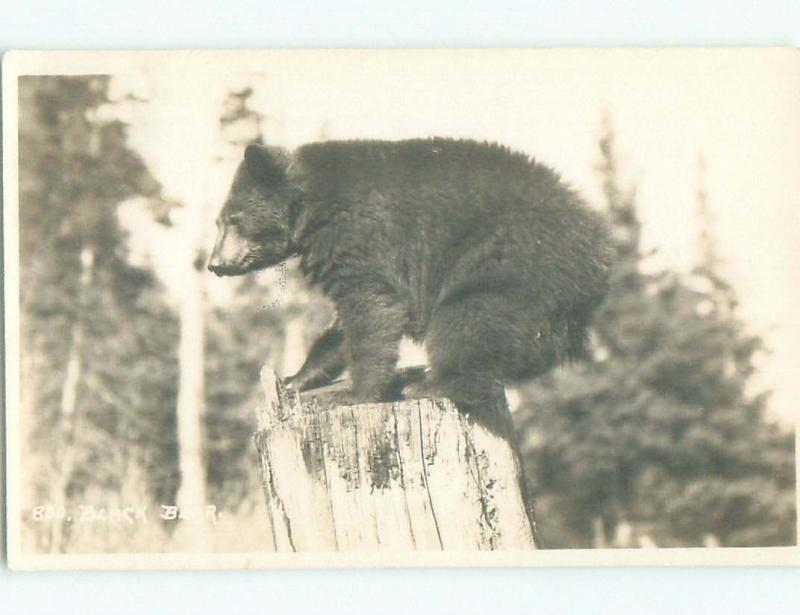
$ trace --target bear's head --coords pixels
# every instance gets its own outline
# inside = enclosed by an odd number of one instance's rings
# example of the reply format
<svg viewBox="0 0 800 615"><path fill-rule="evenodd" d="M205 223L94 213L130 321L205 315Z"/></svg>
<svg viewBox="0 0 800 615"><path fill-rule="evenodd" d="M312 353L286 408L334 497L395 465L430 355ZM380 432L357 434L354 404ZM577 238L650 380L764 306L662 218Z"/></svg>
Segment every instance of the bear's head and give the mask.
<svg viewBox="0 0 800 615"><path fill-rule="evenodd" d="M246 147L244 158L236 173L227 199L217 220L218 234L207 268L217 275L240 275L250 271L264 268L280 263L295 254L291 239L290 216L292 192L288 176L289 158L283 150L252 144Z"/></svg>

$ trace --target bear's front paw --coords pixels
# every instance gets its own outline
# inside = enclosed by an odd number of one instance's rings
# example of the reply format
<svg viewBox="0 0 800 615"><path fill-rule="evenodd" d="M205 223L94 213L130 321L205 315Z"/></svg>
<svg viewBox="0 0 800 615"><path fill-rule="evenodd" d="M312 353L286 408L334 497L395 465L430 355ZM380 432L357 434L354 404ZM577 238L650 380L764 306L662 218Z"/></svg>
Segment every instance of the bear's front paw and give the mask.
<svg viewBox="0 0 800 615"><path fill-rule="evenodd" d="M284 378L283 382L285 386L288 390L300 391L304 390L305 383L303 379L299 377L299 374L295 374L295 375Z"/></svg>
<svg viewBox="0 0 800 615"><path fill-rule="evenodd" d="M328 391L323 390L318 392L314 391L308 393L320 406L349 406L367 403L375 402L375 399L368 399L357 395L352 391L348 389L344 390Z"/></svg>
<svg viewBox="0 0 800 615"><path fill-rule="evenodd" d="M303 392L330 385L333 380L330 375L321 370L312 369L299 372L284 379L284 383L288 389Z"/></svg>

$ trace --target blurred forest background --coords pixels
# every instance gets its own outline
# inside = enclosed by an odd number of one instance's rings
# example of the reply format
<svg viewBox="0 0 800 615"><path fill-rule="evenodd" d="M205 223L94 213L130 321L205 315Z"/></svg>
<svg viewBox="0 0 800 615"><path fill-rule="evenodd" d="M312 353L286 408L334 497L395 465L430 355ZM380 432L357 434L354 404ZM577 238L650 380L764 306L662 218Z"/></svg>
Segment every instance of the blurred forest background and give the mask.
<svg viewBox="0 0 800 615"><path fill-rule="evenodd" d="M202 227L208 216L195 210L196 204L170 201L132 142L122 109L148 100L110 97L111 77L24 77L19 80L21 325L22 335L23 549L36 552L105 552L195 550L236 551L271 549L251 436L255 428L253 408L261 402L257 371L263 362L286 374L296 369L311 341L333 318L330 304L304 287L293 262L270 276L254 275L225 280L230 292L222 301L209 292ZM794 434L767 411L768 392L755 390L752 381L763 342L739 317L735 290L722 276L699 161L696 206L700 222L699 261L691 272L654 270L641 246L635 189L622 184L610 122L598 128L597 174L620 255L609 298L594 322L591 360L557 370L517 391L514 413L542 540L547 548L599 547L760 546L796 544ZM216 135L217 156L206 163L234 168L245 143L262 136L264 117L251 106L252 89L232 89L220 106ZM131 207L144 211L169 244L172 264L183 282L179 293L170 293L153 262L134 252L126 220ZM165 505L193 512L178 522Z"/></svg>

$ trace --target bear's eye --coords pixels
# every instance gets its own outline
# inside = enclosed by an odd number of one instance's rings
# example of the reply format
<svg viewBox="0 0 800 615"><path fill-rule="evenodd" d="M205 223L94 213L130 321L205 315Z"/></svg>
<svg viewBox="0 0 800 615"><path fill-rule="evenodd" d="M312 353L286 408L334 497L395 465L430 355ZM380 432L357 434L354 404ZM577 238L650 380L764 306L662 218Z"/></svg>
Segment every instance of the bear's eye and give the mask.
<svg viewBox="0 0 800 615"><path fill-rule="evenodd" d="M230 216L229 216L227 220L227 224L235 226L240 226L241 222L242 222L243 218L242 214L238 213Z"/></svg>

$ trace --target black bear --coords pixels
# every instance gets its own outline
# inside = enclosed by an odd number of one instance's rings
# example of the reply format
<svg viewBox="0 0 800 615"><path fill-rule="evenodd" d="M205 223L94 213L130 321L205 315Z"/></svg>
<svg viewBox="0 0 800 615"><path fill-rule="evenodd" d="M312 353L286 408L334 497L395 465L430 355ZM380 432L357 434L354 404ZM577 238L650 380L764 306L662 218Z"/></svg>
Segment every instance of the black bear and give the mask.
<svg viewBox="0 0 800 615"><path fill-rule="evenodd" d="M348 141L307 144L291 152L256 144L248 146L218 220L219 234L207 268L218 275L237 275L276 264L292 256L299 256L303 274L334 301L338 316L333 326L314 344L303 367L288 382L300 391L324 385L349 368L353 389L339 398L341 402L379 401L395 397L398 344L404 334L425 345L431 368L425 381L409 387L414 395L451 398L461 410L478 412L502 384L528 379L583 352L589 316L605 295L612 251L605 223L548 167L500 145L435 138L400 141Z"/></svg>

